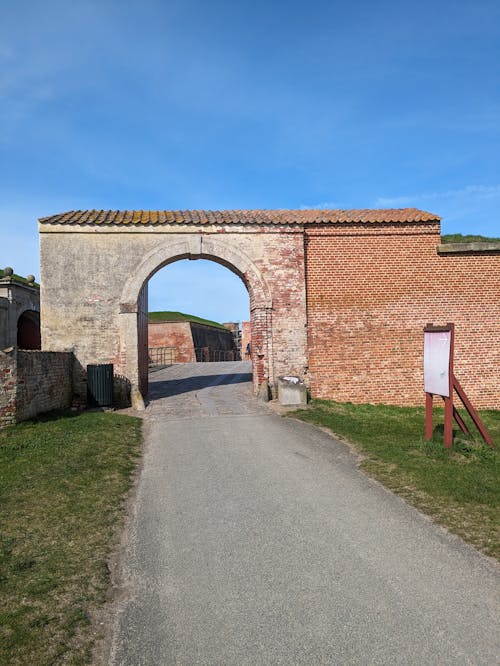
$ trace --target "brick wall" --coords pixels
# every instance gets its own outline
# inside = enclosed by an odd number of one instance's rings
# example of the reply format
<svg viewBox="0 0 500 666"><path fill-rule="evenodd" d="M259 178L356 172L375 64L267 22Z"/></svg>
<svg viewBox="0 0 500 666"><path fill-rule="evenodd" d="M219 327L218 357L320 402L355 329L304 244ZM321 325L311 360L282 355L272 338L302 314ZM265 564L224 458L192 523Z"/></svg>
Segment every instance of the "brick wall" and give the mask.
<svg viewBox="0 0 500 666"><path fill-rule="evenodd" d="M195 356L193 339L189 322L160 322L154 323L150 322L148 326L148 345L150 348L161 347L176 347L176 363L190 363L196 361Z"/></svg>
<svg viewBox="0 0 500 666"><path fill-rule="evenodd" d="M242 321L241 345L241 356L244 360L246 358L246 354L247 346L251 341L251 321Z"/></svg>
<svg viewBox="0 0 500 666"><path fill-rule="evenodd" d="M404 405L421 405L423 400L423 328L428 321L437 324L455 322L455 373L475 405L480 408L500 408L500 254L438 255L436 248L440 243L439 225L390 225L346 225L306 230L306 258L309 370L311 390L314 396L342 401L384 403Z"/></svg>
<svg viewBox="0 0 500 666"><path fill-rule="evenodd" d="M500 408L500 256L497 252L439 255L440 225L432 218L417 224L404 217L396 222L358 222L271 224L203 224L203 228L189 224L143 225L132 229L115 225L41 224L42 343L44 349L75 351L77 373L89 363L115 363L115 370L135 387L139 386L139 350L137 328L138 298L144 283L161 266L185 257L212 259L230 268L243 279L249 291L252 334L253 383L256 390L263 379L275 386L278 376L289 374L305 377L314 396L344 401L401 404L423 404L423 328L428 321L439 325L450 321L456 324L455 373L477 407Z"/></svg>
<svg viewBox="0 0 500 666"><path fill-rule="evenodd" d="M67 408L71 405L72 393L72 375L73 357L72 353L13 350L7 353L0 351L0 427L32 418L41 413Z"/></svg>
<svg viewBox="0 0 500 666"><path fill-rule="evenodd" d="M16 402L17 380L17 356L14 348L10 351L0 351L0 427L14 424L16 421Z"/></svg>

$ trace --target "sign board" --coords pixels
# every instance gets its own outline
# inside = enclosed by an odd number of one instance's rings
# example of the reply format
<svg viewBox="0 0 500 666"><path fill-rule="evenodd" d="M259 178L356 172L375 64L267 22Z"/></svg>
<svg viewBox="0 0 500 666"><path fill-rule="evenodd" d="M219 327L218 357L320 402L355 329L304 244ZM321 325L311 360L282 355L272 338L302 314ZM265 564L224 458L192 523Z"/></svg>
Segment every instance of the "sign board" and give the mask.
<svg viewBox="0 0 500 666"><path fill-rule="evenodd" d="M450 360L451 342L452 334L451 330L442 330L434 331L424 330L424 391L428 393L445 397L450 397Z"/></svg>

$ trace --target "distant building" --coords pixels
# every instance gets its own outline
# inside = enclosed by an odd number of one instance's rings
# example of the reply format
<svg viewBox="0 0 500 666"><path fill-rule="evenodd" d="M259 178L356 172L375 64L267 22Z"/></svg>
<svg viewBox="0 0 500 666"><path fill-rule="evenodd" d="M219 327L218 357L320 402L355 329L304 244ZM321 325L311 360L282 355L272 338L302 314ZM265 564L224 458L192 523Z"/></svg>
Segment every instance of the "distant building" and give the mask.
<svg viewBox="0 0 500 666"><path fill-rule="evenodd" d="M249 343L251 346L251 322L249 321L242 322L241 335L241 355L242 359L250 360L247 354L247 350Z"/></svg>
<svg viewBox="0 0 500 666"><path fill-rule="evenodd" d="M32 350L41 348L40 323L40 292L39 285L35 282L35 278L31 275L26 278L16 275L11 268L0 269L0 350L15 347L22 349Z"/></svg>
<svg viewBox="0 0 500 666"><path fill-rule="evenodd" d="M234 338L232 332L226 329L223 325L179 312L149 312L148 337L149 359L150 365L162 365L174 363L225 361L240 360L239 352L235 345Z"/></svg>
<svg viewBox="0 0 500 666"><path fill-rule="evenodd" d="M237 350L241 352L241 330L238 322L227 322L222 325L229 330L230 330L233 336L235 347Z"/></svg>

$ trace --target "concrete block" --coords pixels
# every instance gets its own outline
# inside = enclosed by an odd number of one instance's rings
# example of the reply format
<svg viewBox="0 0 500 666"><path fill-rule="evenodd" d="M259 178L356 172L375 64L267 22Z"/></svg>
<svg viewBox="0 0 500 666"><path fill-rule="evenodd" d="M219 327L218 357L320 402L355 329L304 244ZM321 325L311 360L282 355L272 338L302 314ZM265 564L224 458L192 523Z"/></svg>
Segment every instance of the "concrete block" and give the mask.
<svg viewBox="0 0 500 666"><path fill-rule="evenodd" d="M304 382L299 377L293 376L288 376L284 377L280 376L278 379L278 399L281 405L307 405L307 388Z"/></svg>

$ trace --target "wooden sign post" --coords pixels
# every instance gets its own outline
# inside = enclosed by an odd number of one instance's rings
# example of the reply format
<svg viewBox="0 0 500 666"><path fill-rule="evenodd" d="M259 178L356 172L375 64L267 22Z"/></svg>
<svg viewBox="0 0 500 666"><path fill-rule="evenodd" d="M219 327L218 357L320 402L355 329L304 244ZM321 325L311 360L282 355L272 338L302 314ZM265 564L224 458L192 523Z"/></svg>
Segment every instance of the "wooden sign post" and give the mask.
<svg viewBox="0 0 500 666"><path fill-rule="evenodd" d="M444 446L448 448L452 447L453 439L453 420L454 418L464 434L471 435L467 427L453 403L453 391L455 390L479 431L484 440L489 446L494 447L492 439L466 395L454 374L453 362L454 348L454 323L449 323L444 326L435 326L429 323L424 329L424 388L426 396L425 440L433 439L433 419L432 412L434 395L440 395L444 401Z"/></svg>

